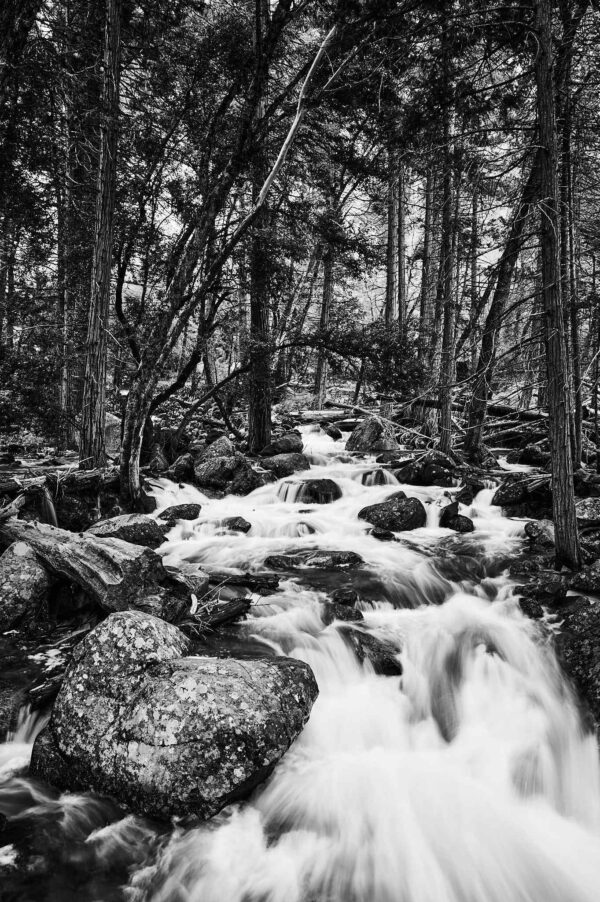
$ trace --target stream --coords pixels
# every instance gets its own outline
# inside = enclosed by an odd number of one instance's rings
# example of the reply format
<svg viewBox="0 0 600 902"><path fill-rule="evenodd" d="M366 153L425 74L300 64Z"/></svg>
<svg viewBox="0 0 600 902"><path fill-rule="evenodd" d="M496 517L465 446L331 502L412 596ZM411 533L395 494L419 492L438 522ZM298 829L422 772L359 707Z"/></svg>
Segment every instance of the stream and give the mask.
<svg viewBox="0 0 600 902"><path fill-rule="evenodd" d="M203 508L197 521L178 521L160 551L169 566L261 571L268 556L310 549L358 552L365 562L362 568L341 572L306 569L284 574L276 594L255 597L248 619L223 631L218 654L284 654L307 662L314 671L320 692L306 727L269 778L248 801L231 806L202 826L184 820L169 826L127 814L115 801L88 795L63 794L27 778L27 761L44 718L24 714L11 742L0 746L0 902L118 902L564 902L597 902L600 898L600 773L597 740L583 729L576 701L561 674L544 631L521 613L506 567L523 548L523 521L506 519L491 503L494 488L485 489L460 511L474 521L475 532L461 536L439 526L440 509L459 488L401 486L371 459L352 460L343 444L307 427L303 435L312 470L260 488L247 496L210 499L192 487L157 479L154 490L160 510L175 503L199 502ZM402 666L402 676L377 676L368 660L361 664L344 635L350 624L324 619L328 594L343 587L358 590L363 622L350 625L392 644ZM385 543L369 535L369 525L356 516L361 508L384 500L400 488L426 505L427 525ZM328 505L305 504L300 486L306 476L335 480L343 496ZM223 519L240 516L253 524L247 535L224 528Z"/></svg>

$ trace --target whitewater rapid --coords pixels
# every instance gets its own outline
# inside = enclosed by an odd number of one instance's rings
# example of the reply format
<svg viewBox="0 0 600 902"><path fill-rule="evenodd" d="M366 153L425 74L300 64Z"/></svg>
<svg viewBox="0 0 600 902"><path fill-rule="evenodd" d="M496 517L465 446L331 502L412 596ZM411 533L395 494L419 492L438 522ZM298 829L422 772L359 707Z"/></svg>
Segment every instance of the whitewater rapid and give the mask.
<svg viewBox="0 0 600 902"><path fill-rule="evenodd" d="M285 578L272 596L254 596L249 618L234 629L238 640L308 662L315 674L320 693L305 729L268 779L247 802L232 806L202 827L183 823L148 847L144 861L137 860L121 893L130 902L597 902L600 898L600 769L596 739L583 729L576 702L560 672L546 635L520 612L506 568L523 544L523 521L505 519L490 503L494 489L485 489L460 511L474 520L475 532L461 537L439 527L439 512L458 489L400 487L392 475L369 477L379 467L371 460L354 460L322 432L305 429L305 450L313 462L310 471L262 488L245 497L208 498L195 489L157 480L154 490L160 510L174 503L199 502L203 507L197 521L179 521L160 548L167 565L230 572L262 570L268 555L311 549L353 551L366 561L363 570L320 578L307 570ZM357 626L395 647L403 676L378 676L367 661L361 665L343 635L348 625L324 623L323 604L336 584L358 587L364 621ZM381 542L368 534L370 527L356 516L363 506L381 501L400 488L427 506L427 526L398 535L400 542ZM91 833L87 841L105 849L147 843L146 824L128 816ZM307 477L334 479L343 497L325 506L298 502L296 486ZM252 526L247 535L229 531L222 522L231 516L243 516ZM13 757L22 757L27 743L20 741ZM70 796L51 803L68 807Z"/></svg>

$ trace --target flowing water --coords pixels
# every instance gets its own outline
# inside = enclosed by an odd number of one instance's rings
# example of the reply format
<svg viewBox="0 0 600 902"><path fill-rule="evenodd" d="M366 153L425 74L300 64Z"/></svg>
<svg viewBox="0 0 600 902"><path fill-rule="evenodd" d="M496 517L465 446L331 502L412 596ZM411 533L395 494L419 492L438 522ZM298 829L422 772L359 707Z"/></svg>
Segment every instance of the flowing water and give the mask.
<svg viewBox="0 0 600 902"><path fill-rule="evenodd" d="M521 614L505 570L523 544L523 522L505 519L490 504L493 488L483 490L463 512L475 521L475 533L460 537L438 527L440 508L457 489L401 487L427 505L427 527L399 535L399 543L373 539L357 512L400 489L394 478L371 461L352 461L340 443L307 429L304 442L313 463L309 477L334 479L343 497L325 506L302 502L302 473L246 496L211 500L192 488L159 481L155 488L160 507L192 500L203 504L200 519L173 527L162 550L167 563L189 569L205 566L222 571L261 570L268 555L314 549L358 552L366 563L359 570L342 573L300 570L286 576L274 596L255 596L249 619L225 633L235 647L263 648L265 654L287 654L309 663L321 690L305 729L270 777L246 803L232 806L203 827L180 822L171 830L125 814L112 802L88 796L60 795L27 780L23 773L35 729L26 718L13 742L0 747L0 810L9 820L0 836L0 893L5 874L11 900L33 899L150 902L598 902L600 898L600 775L596 739L584 732L575 701L561 676L544 633ZM364 621L358 627L394 646L403 670L402 677L378 676L368 662L360 664L344 637L348 624L325 624L323 614L327 593L342 586L358 589ZM248 535L228 531L222 521L240 515L253 525ZM27 849L26 879L16 880L22 845Z"/></svg>

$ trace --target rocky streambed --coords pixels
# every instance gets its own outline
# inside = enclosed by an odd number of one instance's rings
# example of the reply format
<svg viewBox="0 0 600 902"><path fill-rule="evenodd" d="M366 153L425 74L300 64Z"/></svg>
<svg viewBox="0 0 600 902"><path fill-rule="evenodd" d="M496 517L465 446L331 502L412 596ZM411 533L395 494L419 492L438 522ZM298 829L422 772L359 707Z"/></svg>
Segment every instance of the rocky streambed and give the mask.
<svg viewBox="0 0 600 902"><path fill-rule="evenodd" d="M381 424L367 423L348 443L314 428L276 439L259 466L248 462L224 439L192 464L194 485L162 476L149 486L157 507L150 516L116 517L64 538L51 525L4 525L12 546L0 559L6 589L0 609L15 665L3 675L21 700L0 753L0 879L5 899L322 902L465 902L597 900L600 894L600 776L594 718L600 716L600 608L594 602L596 572L592 550L579 594L566 578L548 591L549 528L526 529L529 519L503 516L496 484L435 453L407 456ZM56 648L38 631L58 612L65 614ZM33 596L30 626L15 610ZM524 503L513 487L504 505Z"/></svg>

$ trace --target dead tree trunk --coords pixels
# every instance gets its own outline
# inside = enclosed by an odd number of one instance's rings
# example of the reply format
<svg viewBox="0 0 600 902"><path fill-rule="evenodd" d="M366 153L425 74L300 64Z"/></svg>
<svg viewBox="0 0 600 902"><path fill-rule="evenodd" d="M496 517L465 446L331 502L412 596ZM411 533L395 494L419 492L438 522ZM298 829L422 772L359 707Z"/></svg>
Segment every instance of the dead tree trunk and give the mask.
<svg viewBox="0 0 600 902"><path fill-rule="evenodd" d="M548 383L549 424L552 472L552 499L556 541L556 564L578 569L581 565L581 558L575 509L569 411L570 407L567 356L560 273L560 235L558 169L558 150L552 33L552 0L535 0L537 40L537 52L535 64L538 121L541 161L540 195L542 200L541 223L542 293L545 328L545 342Z"/></svg>

